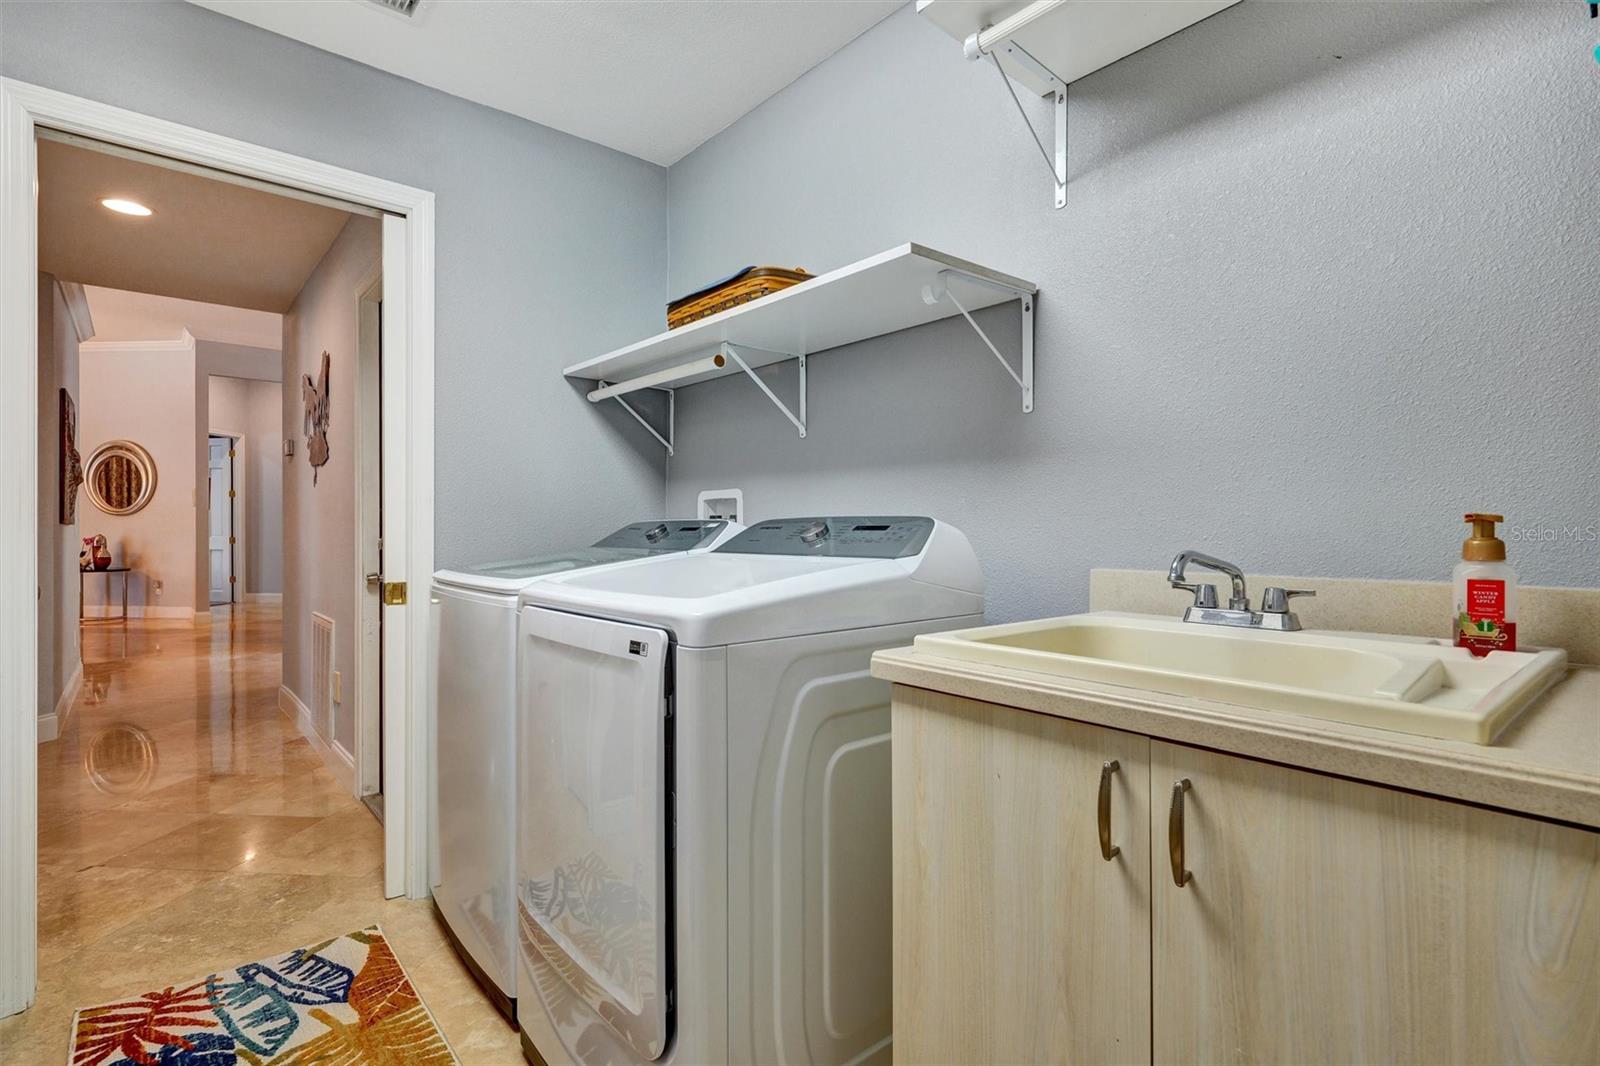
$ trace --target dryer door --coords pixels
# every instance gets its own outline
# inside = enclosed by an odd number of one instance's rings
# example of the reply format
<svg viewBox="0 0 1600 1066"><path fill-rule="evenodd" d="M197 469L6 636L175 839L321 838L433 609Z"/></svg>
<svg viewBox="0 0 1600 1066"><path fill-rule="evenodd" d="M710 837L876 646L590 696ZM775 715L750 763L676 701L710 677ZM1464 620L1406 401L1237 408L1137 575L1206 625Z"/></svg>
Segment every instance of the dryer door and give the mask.
<svg viewBox="0 0 1600 1066"><path fill-rule="evenodd" d="M662 630L527 607L520 617L518 902L521 946L548 1008L580 998L647 1061L663 1054L669 1037L670 970L669 729L666 683L670 640Z"/></svg>

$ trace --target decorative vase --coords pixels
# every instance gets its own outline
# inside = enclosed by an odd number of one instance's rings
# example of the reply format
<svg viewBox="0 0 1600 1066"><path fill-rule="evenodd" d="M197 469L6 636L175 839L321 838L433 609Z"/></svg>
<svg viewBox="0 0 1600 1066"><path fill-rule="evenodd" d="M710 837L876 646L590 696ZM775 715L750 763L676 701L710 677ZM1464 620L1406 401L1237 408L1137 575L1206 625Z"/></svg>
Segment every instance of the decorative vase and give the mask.
<svg viewBox="0 0 1600 1066"><path fill-rule="evenodd" d="M102 534L96 534L92 541L92 556L93 568L98 571L104 571L112 565L112 558L106 537Z"/></svg>

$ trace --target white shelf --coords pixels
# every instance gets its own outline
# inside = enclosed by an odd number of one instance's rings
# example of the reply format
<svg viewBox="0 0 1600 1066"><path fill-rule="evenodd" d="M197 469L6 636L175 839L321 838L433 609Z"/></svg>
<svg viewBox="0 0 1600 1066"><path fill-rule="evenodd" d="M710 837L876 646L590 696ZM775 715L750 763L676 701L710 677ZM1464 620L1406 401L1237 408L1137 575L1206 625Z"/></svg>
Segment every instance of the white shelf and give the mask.
<svg viewBox="0 0 1600 1066"><path fill-rule="evenodd" d="M1067 202L1067 85L1240 1L1236 0L1008 0L918 0L917 11L962 43L962 52L969 61L991 60L1042 155L1054 182L1054 208L1063 209ZM1047 147L1010 84L1013 78L1053 102L1053 151Z"/></svg>
<svg viewBox="0 0 1600 1066"><path fill-rule="evenodd" d="M1059 6L1026 26L1010 37L1064 83L1071 83L1230 6L1240 0L1067 0ZM1031 5L1023 0L920 0L916 9L958 41L1000 23ZM1008 74L1040 95L1048 95L1056 88L1036 71L1000 50L996 54Z"/></svg>
<svg viewBox="0 0 1600 1066"><path fill-rule="evenodd" d="M773 402L804 438L806 434L806 359L808 355L962 314L1021 389L1024 412L1032 410L1034 284L916 244L905 244L765 297L570 366L563 375L595 383L587 398L593 403L615 398L668 449L673 450L675 406L670 404L665 430L652 426L625 398L630 392L649 387L668 391L724 376L747 373L758 394ZM970 312L1012 301L1019 302L1023 323L1020 369L1015 369L971 318ZM798 373L797 414L753 370L787 360L796 360Z"/></svg>
<svg viewBox="0 0 1600 1066"><path fill-rule="evenodd" d="M923 302L922 287L939 283L941 273L951 271L951 289L970 312L1037 292L1031 283L910 242L765 297L564 368L565 377L610 382L635 378L716 352L724 342L735 345L753 368L814 353L960 314L947 299L931 306ZM676 387L742 372L732 363L720 369L669 380L659 384ZM1004 291L970 280L979 279L1012 291Z"/></svg>

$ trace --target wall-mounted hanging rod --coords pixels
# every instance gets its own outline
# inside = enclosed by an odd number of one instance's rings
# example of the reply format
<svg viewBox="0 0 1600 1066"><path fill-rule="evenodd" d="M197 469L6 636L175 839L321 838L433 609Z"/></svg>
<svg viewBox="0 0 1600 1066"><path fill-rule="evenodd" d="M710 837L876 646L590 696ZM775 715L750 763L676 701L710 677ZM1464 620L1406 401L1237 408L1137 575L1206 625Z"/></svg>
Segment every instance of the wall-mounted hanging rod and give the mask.
<svg viewBox="0 0 1600 1066"><path fill-rule="evenodd" d="M661 382L680 380L690 376L721 369L727 364L724 356L720 353L714 355L611 384L604 384L586 394L589 402L599 402L605 399L617 397L637 390L658 386Z"/></svg>
<svg viewBox="0 0 1600 1066"><path fill-rule="evenodd" d="M948 298L1021 390L1024 413L1032 412L1033 406L1034 331L1034 304L1035 294L998 283L994 281L957 271L945 270L938 274L935 282L923 285L922 300L930 306L937 305L940 301ZM962 303L950 290L948 282L952 276L964 282L1016 295L1020 302L1022 317L1022 356L1020 373L1012 367Z"/></svg>
<svg viewBox="0 0 1600 1066"><path fill-rule="evenodd" d="M964 43L964 49L969 59L975 59L980 54L986 54L1002 43L1008 41L1023 29L1038 19L1064 4L1067 0L1038 0L998 23L968 37Z"/></svg>

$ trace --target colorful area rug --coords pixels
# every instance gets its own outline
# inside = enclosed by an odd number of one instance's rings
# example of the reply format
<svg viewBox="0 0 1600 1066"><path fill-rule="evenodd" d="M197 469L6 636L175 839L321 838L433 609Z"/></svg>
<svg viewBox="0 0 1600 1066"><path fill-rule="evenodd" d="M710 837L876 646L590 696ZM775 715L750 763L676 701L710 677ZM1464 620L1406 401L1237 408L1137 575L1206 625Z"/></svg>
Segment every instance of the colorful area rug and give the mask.
<svg viewBox="0 0 1600 1066"><path fill-rule="evenodd" d="M367 1066L459 1066L456 1058L377 925L347 935L125 1001L81 1009L74 1015L71 1066Z"/></svg>

